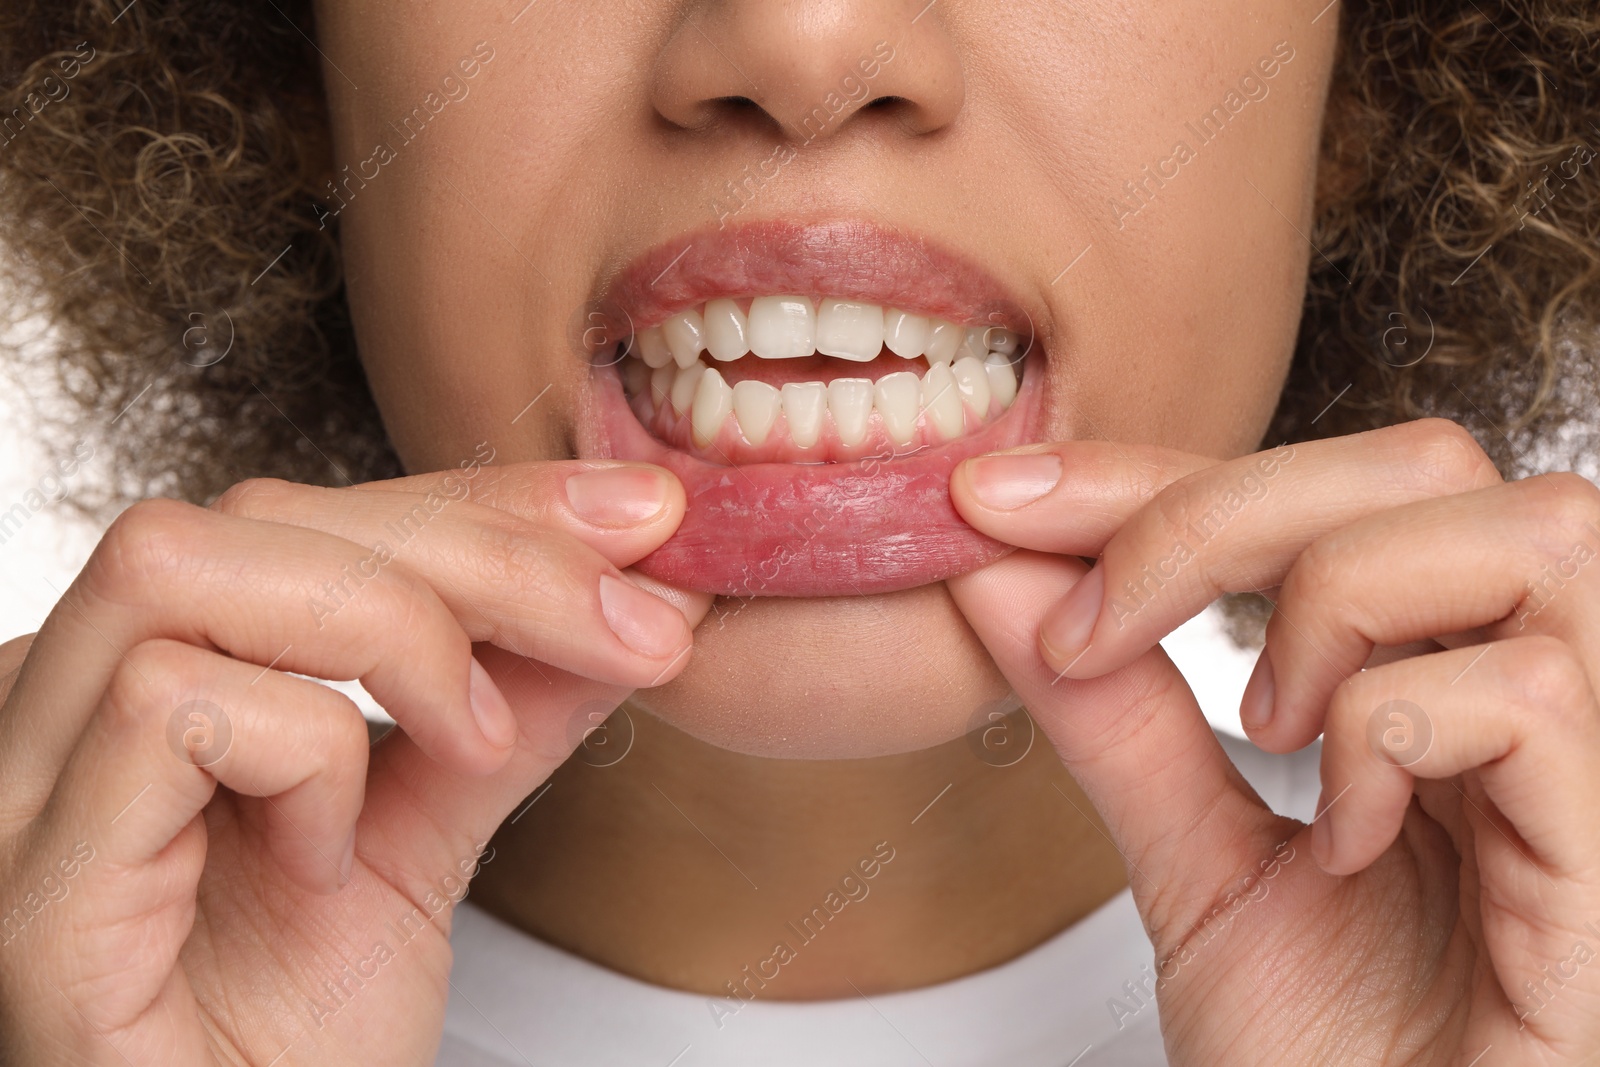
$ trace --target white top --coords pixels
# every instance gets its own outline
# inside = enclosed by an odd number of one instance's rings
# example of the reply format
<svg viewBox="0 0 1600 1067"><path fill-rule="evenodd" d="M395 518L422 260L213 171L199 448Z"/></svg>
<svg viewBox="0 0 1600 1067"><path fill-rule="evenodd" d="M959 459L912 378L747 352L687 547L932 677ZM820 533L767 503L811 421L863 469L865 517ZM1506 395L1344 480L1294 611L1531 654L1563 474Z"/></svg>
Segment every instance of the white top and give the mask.
<svg viewBox="0 0 1600 1067"><path fill-rule="evenodd" d="M835 1001L790 1002L750 1001L730 1016L726 999L672 990L627 977L543 943L465 903L457 909L451 939L455 954L443 1039L435 1067L751 1067L1166 1067L1157 1009L1142 993L1154 963L1148 938L1127 890L1085 918L1026 954L986 971L923 989ZM1275 812L1309 820L1318 794L1318 745L1289 756L1269 756L1243 740L1218 735L1241 771Z"/></svg>

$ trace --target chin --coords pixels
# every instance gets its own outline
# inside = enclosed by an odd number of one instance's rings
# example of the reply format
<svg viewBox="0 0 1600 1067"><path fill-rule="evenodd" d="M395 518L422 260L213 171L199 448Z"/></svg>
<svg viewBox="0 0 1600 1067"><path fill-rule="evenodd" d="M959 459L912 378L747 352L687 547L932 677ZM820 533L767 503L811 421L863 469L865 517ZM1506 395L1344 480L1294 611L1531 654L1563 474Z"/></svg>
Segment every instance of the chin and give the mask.
<svg viewBox="0 0 1600 1067"><path fill-rule="evenodd" d="M709 744L753 756L794 759L846 759L882 756L934 747L965 735L991 712L1018 706L1005 681L940 582L897 592L862 596L721 598L696 632L694 656L686 670L667 685L635 693L628 703Z"/></svg>

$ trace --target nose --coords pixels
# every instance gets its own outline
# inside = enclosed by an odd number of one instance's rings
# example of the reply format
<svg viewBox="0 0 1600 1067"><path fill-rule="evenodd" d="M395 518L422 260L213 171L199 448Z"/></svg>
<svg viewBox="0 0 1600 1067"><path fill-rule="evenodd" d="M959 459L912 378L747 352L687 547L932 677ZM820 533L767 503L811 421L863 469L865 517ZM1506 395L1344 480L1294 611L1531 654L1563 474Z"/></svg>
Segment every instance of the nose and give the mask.
<svg viewBox="0 0 1600 1067"><path fill-rule="evenodd" d="M836 136L841 129L874 119L896 122L915 135L934 132L954 122L964 102L964 76L959 52L934 3L923 0L703 0L690 4L657 59L651 98L657 113L677 127L693 131L752 120L776 125L785 137L804 143Z"/></svg>

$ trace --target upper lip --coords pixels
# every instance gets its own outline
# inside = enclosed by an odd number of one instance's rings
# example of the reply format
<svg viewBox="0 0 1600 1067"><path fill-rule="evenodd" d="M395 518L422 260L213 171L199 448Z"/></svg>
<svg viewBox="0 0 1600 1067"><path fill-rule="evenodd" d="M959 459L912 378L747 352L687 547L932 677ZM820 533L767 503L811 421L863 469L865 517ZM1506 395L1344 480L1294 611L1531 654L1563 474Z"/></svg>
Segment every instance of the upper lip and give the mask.
<svg viewBox="0 0 1600 1067"><path fill-rule="evenodd" d="M772 295L826 296L887 306L967 325L996 325L1017 333L1029 346L1035 334L1032 318L997 279L967 258L928 240L864 221L846 220L815 223L764 221L694 231L655 246L629 262L593 309L603 317L609 343L659 323L677 312L715 298Z"/></svg>

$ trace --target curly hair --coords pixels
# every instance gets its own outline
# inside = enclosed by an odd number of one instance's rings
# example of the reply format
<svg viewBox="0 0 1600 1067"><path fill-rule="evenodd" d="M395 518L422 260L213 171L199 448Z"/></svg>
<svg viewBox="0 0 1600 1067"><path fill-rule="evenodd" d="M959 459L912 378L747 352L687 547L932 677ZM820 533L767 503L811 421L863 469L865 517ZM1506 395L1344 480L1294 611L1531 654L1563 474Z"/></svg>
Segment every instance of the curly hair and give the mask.
<svg viewBox="0 0 1600 1067"><path fill-rule="evenodd" d="M102 509L155 493L206 501L245 476L272 475L325 485L398 473L355 354L336 239L312 211L331 168L328 123L307 0L262 5L198 0L73 0L0 2L0 77L9 88L0 97L0 241L16 254L7 273L17 301L11 324L13 366L56 376L73 403L56 428L80 435L88 425L105 444L116 475L98 499Z"/></svg>
<svg viewBox="0 0 1600 1067"><path fill-rule="evenodd" d="M159 492L205 501L239 478L262 474L332 485L397 472L355 353L336 240L316 211L332 163L310 0L261 4L200 0L0 0L0 240L16 253L9 270L20 299L16 321L49 324L48 337L13 343L18 365L58 373L74 403L74 425L88 418L108 435L122 499ZM1312 264L1299 343L1267 444L1344 434L1432 413L1464 422L1507 474L1549 460L1540 443L1588 454L1578 417L1593 410L1600 238L1600 15L1587 0L1349 0L1340 11L1340 41L1326 121ZM219 335L231 323L232 349L220 362L194 358L197 322Z"/></svg>

